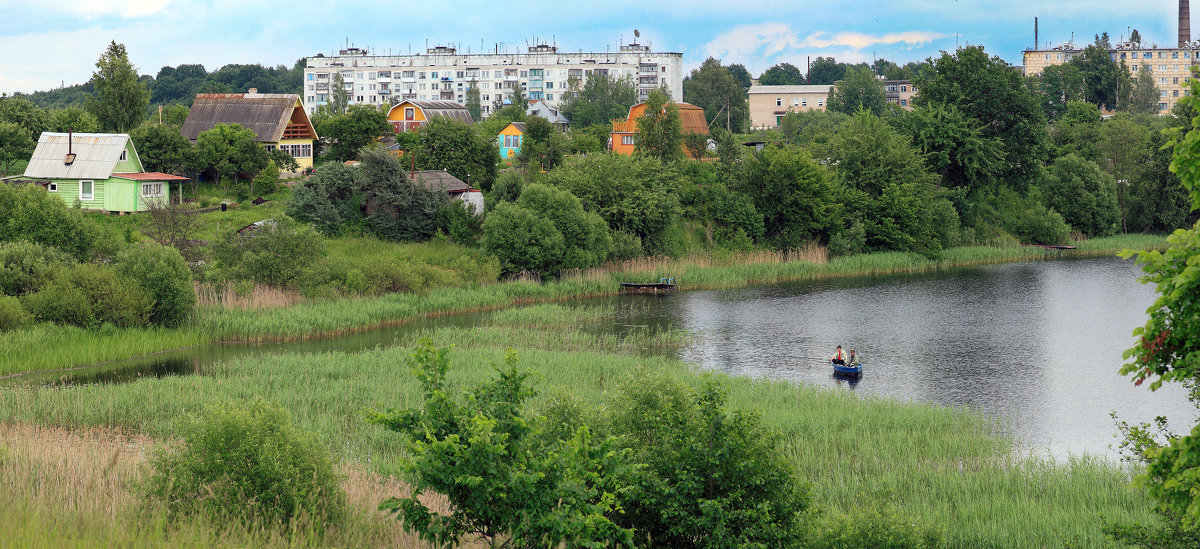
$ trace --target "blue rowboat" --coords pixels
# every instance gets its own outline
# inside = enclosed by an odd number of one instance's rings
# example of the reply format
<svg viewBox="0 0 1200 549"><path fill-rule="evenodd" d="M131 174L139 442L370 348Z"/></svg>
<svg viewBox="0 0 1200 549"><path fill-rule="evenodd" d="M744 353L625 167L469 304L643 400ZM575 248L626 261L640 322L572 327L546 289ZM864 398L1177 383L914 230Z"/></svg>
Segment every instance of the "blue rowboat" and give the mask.
<svg viewBox="0 0 1200 549"><path fill-rule="evenodd" d="M834 370L834 374L837 375L849 377L858 377L862 375L862 363L842 365L830 362Z"/></svg>

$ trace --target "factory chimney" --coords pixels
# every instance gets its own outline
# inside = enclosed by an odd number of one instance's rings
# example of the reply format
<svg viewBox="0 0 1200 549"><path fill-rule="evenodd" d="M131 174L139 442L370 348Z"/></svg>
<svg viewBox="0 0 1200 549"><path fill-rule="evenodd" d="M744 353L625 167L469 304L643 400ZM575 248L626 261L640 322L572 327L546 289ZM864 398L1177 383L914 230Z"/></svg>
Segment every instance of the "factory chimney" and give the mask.
<svg viewBox="0 0 1200 549"><path fill-rule="evenodd" d="M1189 0L1179 0L1178 43L1178 48L1187 48L1191 41L1190 22L1190 13Z"/></svg>

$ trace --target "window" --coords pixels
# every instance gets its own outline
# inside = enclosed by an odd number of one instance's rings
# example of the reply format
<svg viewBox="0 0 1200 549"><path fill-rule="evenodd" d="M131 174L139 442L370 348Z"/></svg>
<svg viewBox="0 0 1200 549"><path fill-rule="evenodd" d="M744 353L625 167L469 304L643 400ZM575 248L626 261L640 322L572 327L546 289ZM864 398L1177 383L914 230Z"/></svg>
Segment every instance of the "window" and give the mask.
<svg viewBox="0 0 1200 549"><path fill-rule="evenodd" d="M1159 84L1166 84L1166 78L1164 77L1160 77L1159 80Z"/></svg>
<svg viewBox="0 0 1200 549"><path fill-rule="evenodd" d="M1165 52L1158 52L1158 58L1162 59L1166 57L1166 56Z"/></svg>
<svg viewBox="0 0 1200 549"><path fill-rule="evenodd" d="M782 98L778 98L777 96L776 101L776 106L782 106Z"/></svg>
<svg viewBox="0 0 1200 549"><path fill-rule="evenodd" d="M1152 52L1144 52L1143 55L1143 59L1148 59L1153 58L1153 56Z"/></svg>
<svg viewBox="0 0 1200 549"><path fill-rule="evenodd" d="M456 77L459 78L464 78L464 71L457 71L456 73Z"/></svg>
<svg viewBox="0 0 1200 549"><path fill-rule="evenodd" d="M1131 71L1135 72L1138 70L1138 66L1136 65L1134 65L1130 67Z"/></svg>
<svg viewBox="0 0 1200 549"><path fill-rule="evenodd" d="M524 70L520 71L520 77L523 78L527 78L528 75L528 71Z"/></svg>
<svg viewBox="0 0 1200 549"><path fill-rule="evenodd" d="M435 71L430 73L430 77L433 79L437 79L438 77L438 72Z"/></svg>
<svg viewBox="0 0 1200 549"><path fill-rule="evenodd" d="M824 105L824 100L823 98L819 98L818 101L818 107L823 107Z"/></svg>
<svg viewBox="0 0 1200 549"><path fill-rule="evenodd" d="M1127 57L1127 53L1125 52L1121 52L1120 54L1120 58L1122 59L1126 59Z"/></svg>
<svg viewBox="0 0 1200 549"><path fill-rule="evenodd" d="M1178 84L1179 82L1179 81L1178 77L1174 77L1172 83L1174 84Z"/></svg>
<svg viewBox="0 0 1200 549"><path fill-rule="evenodd" d="M81 180L79 183L79 200L94 200L94 182L89 180Z"/></svg>
<svg viewBox="0 0 1200 549"><path fill-rule="evenodd" d="M52 182L48 184L48 189L47 187L48 192L57 192L58 188L58 184L54 182Z"/></svg>
<svg viewBox="0 0 1200 549"><path fill-rule="evenodd" d="M420 79L425 79L426 77L426 73L425 71L421 71L418 73Z"/></svg>
<svg viewBox="0 0 1200 549"><path fill-rule="evenodd" d="M546 100L549 101L553 101L554 99L554 94L552 93L547 93L546 96Z"/></svg>
<svg viewBox="0 0 1200 549"><path fill-rule="evenodd" d="M1179 53L1178 51L1174 51L1173 53L1172 51L1172 57L1173 59L1177 59L1179 57Z"/></svg>
<svg viewBox="0 0 1200 549"><path fill-rule="evenodd" d="M782 125L781 124L783 117L783 116L776 115L776 126Z"/></svg>
<svg viewBox="0 0 1200 549"><path fill-rule="evenodd" d="M1160 96L1162 97L1166 97L1167 95L1167 91L1165 90L1161 90L1160 92Z"/></svg>
<svg viewBox="0 0 1200 549"><path fill-rule="evenodd" d="M793 98L793 106L795 106L799 105L799 98Z"/></svg>
<svg viewBox="0 0 1200 549"><path fill-rule="evenodd" d="M1179 97L1179 90L1173 90L1172 92L1172 96L1175 97Z"/></svg>
<svg viewBox="0 0 1200 549"><path fill-rule="evenodd" d="M163 183L143 183L141 186L141 192L143 197L162 197L163 193Z"/></svg>
<svg viewBox="0 0 1200 549"><path fill-rule="evenodd" d="M907 99L900 99L900 105L903 106L907 106Z"/></svg>
<svg viewBox="0 0 1200 549"><path fill-rule="evenodd" d="M900 91L903 92L907 92L907 85L901 85L900 87Z"/></svg>
<svg viewBox="0 0 1200 549"><path fill-rule="evenodd" d="M554 87L554 82L550 81L546 82L546 88L549 89L553 89Z"/></svg>
<svg viewBox="0 0 1200 549"><path fill-rule="evenodd" d="M127 150L122 150L119 159L119 161L126 161L127 159Z"/></svg>
<svg viewBox="0 0 1200 549"><path fill-rule="evenodd" d="M805 107L809 106L807 104L807 98L803 98L801 101L801 106Z"/></svg>
<svg viewBox="0 0 1200 549"><path fill-rule="evenodd" d="M307 74L307 80L309 81L313 81L314 79L315 74L314 73L311 73Z"/></svg>
<svg viewBox="0 0 1200 549"><path fill-rule="evenodd" d="M1167 109L1167 103L1159 103L1159 110L1162 111Z"/></svg>
<svg viewBox="0 0 1200 549"><path fill-rule="evenodd" d="M622 144L625 145L632 145L634 144L634 140L632 135L623 135L622 138Z"/></svg>
<svg viewBox="0 0 1200 549"><path fill-rule="evenodd" d="M402 77L405 78L414 78L415 76L415 72L413 71L403 71L402 73Z"/></svg>

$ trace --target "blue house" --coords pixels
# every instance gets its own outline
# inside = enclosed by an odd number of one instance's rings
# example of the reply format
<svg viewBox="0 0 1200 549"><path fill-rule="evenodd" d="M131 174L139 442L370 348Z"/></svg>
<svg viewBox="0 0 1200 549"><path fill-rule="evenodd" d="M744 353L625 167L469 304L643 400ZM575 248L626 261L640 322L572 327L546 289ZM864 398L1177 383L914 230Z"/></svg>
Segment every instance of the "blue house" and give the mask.
<svg viewBox="0 0 1200 549"><path fill-rule="evenodd" d="M511 159L519 156L521 152L521 144L525 128L525 123L521 122L512 122L499 132L497 140L501 160Z"/></svg>

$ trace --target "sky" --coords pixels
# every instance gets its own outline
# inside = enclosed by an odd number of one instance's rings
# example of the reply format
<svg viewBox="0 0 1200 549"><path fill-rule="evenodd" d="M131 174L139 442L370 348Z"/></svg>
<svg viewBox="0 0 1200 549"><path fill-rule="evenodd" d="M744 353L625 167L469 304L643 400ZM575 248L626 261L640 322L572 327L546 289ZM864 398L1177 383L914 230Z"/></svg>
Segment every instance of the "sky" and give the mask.
<svg viewBox="0 0 1200 549"><path fill-rule="evenodd" d="M824 55L849 63L884 58L900 63L922 60L963 45L977 45L1013 64L1021 64L1021 51L1033 46L1033 19L1039 16L1040 44L1090 43L1096 33L1107 31L1115 42L1137 28L1145 43L1175 45L1178 3L1170 0L1131 3L1106 0L909 1L839 0L789 2L785 0L689 1L568 0L559 2L440 0L351 3L326 0L0 0L0 92L30 92L87 82L96 61L111 40L125 44L131 60L141 74L156 74L161 67L200 62L210 71L234 62L292 66L298 59L320 53L328 55L349 44L379 54L416 52L428 46L454 44L462 50L524 49L527 43L553 43L567 51L603 51L634 40L634 28L654 50L682 52L685 70L695 68L709 56L746 66L754 77L776 63L789 62L804 70L806 61Z"/></svg>

